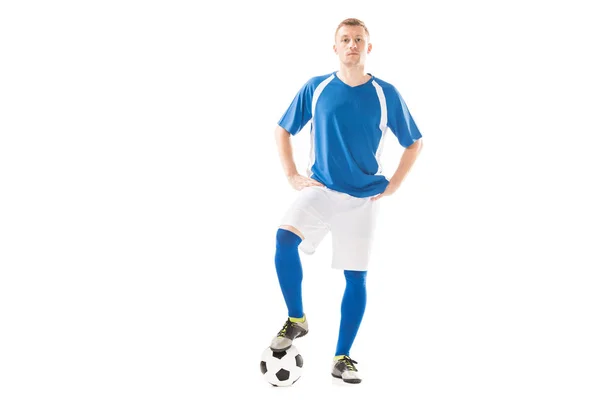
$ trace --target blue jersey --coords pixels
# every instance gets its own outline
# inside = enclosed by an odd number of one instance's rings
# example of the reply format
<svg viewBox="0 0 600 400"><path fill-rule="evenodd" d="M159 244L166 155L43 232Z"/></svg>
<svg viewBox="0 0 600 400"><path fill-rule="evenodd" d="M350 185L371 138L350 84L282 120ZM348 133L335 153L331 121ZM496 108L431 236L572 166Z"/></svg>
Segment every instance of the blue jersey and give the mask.
<svg viewBox="0 0 600 400"><path fill-rule="evenodd" d="M391 84L372 76L369 81L361 85L352 87L341 81L334 72L327 75L314 77L307 81L297 94L278 124L293 135L297 135L310 120L311 151L309 157L308 176L322 183L328 188L357 197L369 197L383 192L389 182L382 173L380 158L385 135L388 129L397 137L401 146L408 147L422 136L398 90Z"/></svg>

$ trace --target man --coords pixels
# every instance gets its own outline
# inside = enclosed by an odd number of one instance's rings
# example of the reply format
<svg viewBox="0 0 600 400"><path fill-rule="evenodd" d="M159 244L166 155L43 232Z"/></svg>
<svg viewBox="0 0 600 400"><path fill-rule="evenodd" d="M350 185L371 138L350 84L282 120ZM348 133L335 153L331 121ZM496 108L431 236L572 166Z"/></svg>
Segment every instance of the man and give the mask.
<svg viewBox="0 0 600 400"><path fill-rule="evenodd" d="M288 311L288 319L269 347L275 351L284 351L292 345L292 340L308 334L308 324L303 308L301 286L303 276L299 249L311 255L328 232L332 233L332 268L343 270L346 284L341 304L341 314L338 340L333 362L332 375L348 383L360 383L361 379L350 351L360 326L366 307L366 277L379 200L396 192L415 161L421 149L422 136L401 96L394 86L365 72L365 60L372 49L368 30L361 20L350 18L341 22L335 33L334 51L339 57L339 70L329 74L310 78L300 90L280 120L275 133L277 147L284 172L291 186L300 193L284 216L276 235L275 265L279 282ZM290 136L298 133L311 120L311 153L307 176L299 175L294 162ZM385 134L389 128L404 148L398 167L389 180L382 173L379 161Z"/></svg>

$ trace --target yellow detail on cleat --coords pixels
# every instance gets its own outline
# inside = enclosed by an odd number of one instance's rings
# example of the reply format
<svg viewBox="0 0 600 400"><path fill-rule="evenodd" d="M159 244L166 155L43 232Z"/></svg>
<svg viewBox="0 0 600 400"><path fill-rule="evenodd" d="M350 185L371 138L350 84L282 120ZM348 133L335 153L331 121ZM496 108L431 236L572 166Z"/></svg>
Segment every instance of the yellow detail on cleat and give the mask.
<svg viewBox="0 0 600 400"><path fill-rule="evenodd" d="M347 356L344 355L339 355L334 357L334 361L337 361L344 358L345 357Z"/></svg>
<svg viewBox="0 0 600 400"><path fill-rule="evenodd" d="M299 318L289 317L289 320L294 323L298 323L298 322L302 323L305 322L306 318L304 315L302 318Z"/></svg>

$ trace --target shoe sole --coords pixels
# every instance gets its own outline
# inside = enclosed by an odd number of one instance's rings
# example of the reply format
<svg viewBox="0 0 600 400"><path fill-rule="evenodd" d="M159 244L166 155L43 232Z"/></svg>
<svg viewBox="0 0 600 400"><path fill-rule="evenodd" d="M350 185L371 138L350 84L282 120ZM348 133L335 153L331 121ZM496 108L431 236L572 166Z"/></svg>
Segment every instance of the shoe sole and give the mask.
<svg viewBox="0 0 600 400"><path fill-rule="evenodd" d="M339 379L346 383L355 384L357 384L361 382L363 380L359 379L344 379L340 376L338 376L332 373L333 374L331 374L334 378Z"/></svg>
<svg viewBox="0 0 600 400"><path fill-rule="evenodd" d="M270 346L269 346L272 351L277 352L282 352L287 350L292 346L293 342L293 340L300 338L308 334L309 331L307 329L306 331L300 334L294 339L292 340L292 344L284 348L274 348Z"/></svg>

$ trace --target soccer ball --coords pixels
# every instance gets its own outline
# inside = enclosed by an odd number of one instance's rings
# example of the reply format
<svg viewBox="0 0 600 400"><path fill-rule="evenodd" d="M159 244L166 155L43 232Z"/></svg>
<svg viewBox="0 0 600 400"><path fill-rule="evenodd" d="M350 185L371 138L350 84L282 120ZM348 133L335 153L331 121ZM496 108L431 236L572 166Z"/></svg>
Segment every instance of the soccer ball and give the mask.
<svg viewBox="0 0 600 400"><path fill-rule="evenodd" d="M265 380L272 385L280 387L285 386L291 386L301 377L303 364L303 358L296 347L293 345L285 351L272 351L269 346L263 351L260 364L260 369Z"/></svg>

